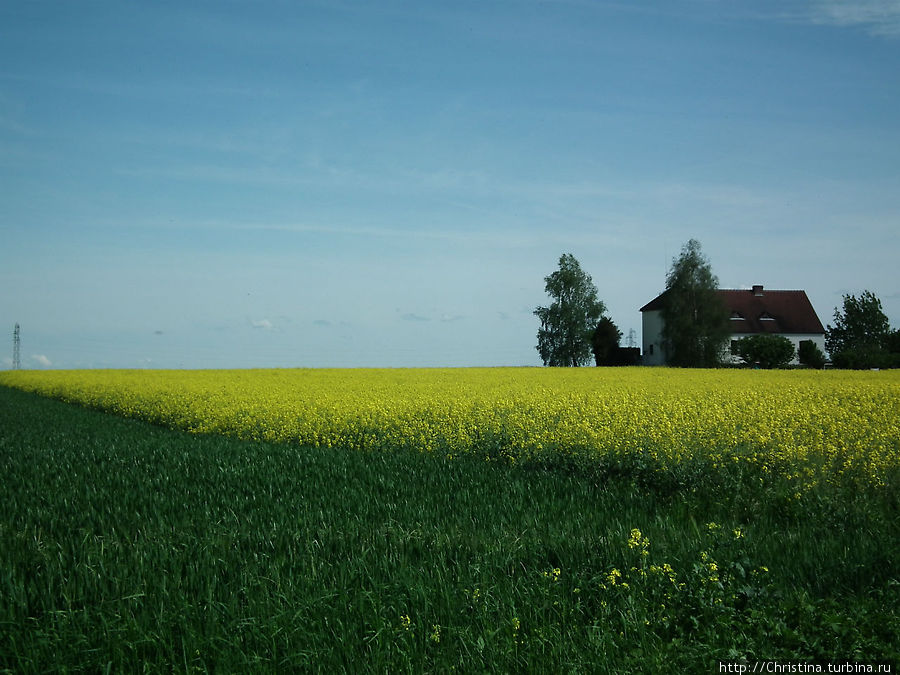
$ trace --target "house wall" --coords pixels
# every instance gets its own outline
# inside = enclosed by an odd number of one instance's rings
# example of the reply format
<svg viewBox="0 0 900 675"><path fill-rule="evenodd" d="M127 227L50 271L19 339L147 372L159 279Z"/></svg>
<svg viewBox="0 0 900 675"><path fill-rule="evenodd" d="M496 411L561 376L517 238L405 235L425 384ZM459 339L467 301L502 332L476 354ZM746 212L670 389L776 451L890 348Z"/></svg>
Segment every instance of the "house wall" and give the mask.
<svg viewBox="0 0 900 675"><path fill-rule="evenodd" d="M827 354L825 347L825 338L823 334L783 334L779 333L778 335L788 338L793 344L795 351L795 356L791 363L793 365L799 365L799 361L797 357L800 342L806 340L812 340L824 354ZM744 363L738 355L731 354L731 363L736 364ZM730 341L735 341L752 334L733 334Z"/></svg>
<svg viewBox="0 0 900 675"><path fill-rule="evenodd" d="M661 311L644 311L642 314L642 344L643 364L653 366L666 364L661 344L662 338L661 334L663 326Z"/></svg>
<svg viewBox="0 0 900 675"><path fill-rule="evenodd" d="M642 315L642 344L643 364L651 366L665 365L666 361L661 344L663 323L660 311L644 311ZM779 334L791 341L795 350L795 356L791 363L796 366L800 363L797 357L800 342L806 340L812 340L822 352L827 354L825 347L825 338L823 334ZM743 363L739 356L731 354L729 359L733 365ZM732 334L731 341L735 341L750 334Z"/></svg>

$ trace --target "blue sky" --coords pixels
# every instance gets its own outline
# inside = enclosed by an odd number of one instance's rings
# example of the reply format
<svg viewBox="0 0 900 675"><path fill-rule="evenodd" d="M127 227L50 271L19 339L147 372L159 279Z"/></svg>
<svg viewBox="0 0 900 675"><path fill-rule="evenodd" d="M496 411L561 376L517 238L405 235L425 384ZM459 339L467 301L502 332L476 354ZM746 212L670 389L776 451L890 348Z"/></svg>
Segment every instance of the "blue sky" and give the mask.
<svg viewBox="0 0 900 675"><path fill-rule="evenodd" d="M549 302L542 286L564 252L578 257L623 333L640 340L640 307L663 289L667 268L688 238L699 239L723 287L805 288L824 324L845 294L873 290L896 328L900 315L900 1L671 0L642 2L593 0L357 1L218 0L209 2L45 1L0 3L0 321L10 345L0 350L0 368L11 367L13 325L21 324L23 367L281 367L538 365L535 307Z"/></svg>

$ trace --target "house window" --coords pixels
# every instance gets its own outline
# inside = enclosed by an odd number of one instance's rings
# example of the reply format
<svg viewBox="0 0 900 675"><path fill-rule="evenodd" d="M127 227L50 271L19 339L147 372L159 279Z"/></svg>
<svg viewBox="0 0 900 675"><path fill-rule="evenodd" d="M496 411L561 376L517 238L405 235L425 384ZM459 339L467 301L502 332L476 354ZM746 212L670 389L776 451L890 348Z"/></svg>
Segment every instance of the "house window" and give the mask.
<svg viewBox="0 0 900 675"><path fill-rule="evenodd" d="M776 319L767 312L765 312L759 317L761 321L773 321Z"/></svg>
<svg viewBox="0 0 900 675"><path fill-rule="evenodd" d="M739 312L735 311L734 310L731 314L730 319L733 321L739 321L744 319L744 318Z"/></svg>

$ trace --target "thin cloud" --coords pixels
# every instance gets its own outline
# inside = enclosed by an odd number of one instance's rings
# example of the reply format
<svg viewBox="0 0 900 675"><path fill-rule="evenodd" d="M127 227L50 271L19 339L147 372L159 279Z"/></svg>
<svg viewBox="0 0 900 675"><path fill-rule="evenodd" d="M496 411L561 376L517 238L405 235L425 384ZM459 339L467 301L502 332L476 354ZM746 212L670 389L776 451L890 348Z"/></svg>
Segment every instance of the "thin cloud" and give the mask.
<svg viewBox="0 0 900 675"><path fill-rule="evenodd" d="M693 5L711 16L713 7L720 18L735 20L779 21L794 24L805 24L828 25L842 27L861 27L871 34L890 37L900 37L900 0L785 0L753 2L718 3L713 0L697 0Z"/></svg>
<svg viewBox="0 0 900 675"><path fill-rule="evenodd" d="M169 224L158 220L148 219L139 225L146 227L157 228L209 230L259 232L311 233L332 236L370 237L374 238L414 240L475 242L487 245L497 245L502 244L508 246L531 242L530 238L522 237L503 231L458 231L448 228L423 229L374 226L337 225L332 224L326 225L314 223L243 222L216 220L180 221L174 224Z"/></svg>
<svg viewBox="0 0 900 675"><path fill-rule="evenodd" d="M260 320L255 320L251 321L252 327L267 330L272 330L274 327L272 323L267 319L262 319Z"/></svg>
<svg viewBox="0 0 900 675"><path fill-rule="evenodd" d="M829 25L844 26L857 26L864 27L870 34L896 37L900 37L900 0L856 0L852 2L845 0L814 0L811 8L813 20L817 23Z"/></svg>
<svg viewBox="0 0 900 675"><path fill-rule="evenodd" d="M401 316L401 319L407 321L422 322L426 322L432 320L428 317L427 317L413 313L406 313Z"/></svg>
<svg viewBox="0 0 900 675"><path fill-rule="evenodd" d="M31 357L32 361L41 367L48 368L52 366L52 362L50 360L46 355L40 354L33 354Z"/></svg>

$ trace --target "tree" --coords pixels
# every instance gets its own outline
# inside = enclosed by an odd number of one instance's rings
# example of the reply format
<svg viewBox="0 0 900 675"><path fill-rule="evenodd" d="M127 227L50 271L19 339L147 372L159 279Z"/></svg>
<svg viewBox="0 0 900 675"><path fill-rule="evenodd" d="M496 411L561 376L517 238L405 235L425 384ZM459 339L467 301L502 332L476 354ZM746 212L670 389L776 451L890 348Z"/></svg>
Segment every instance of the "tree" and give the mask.
<svg viewBox="0 0 900 675"><path fill-rule="evenodd" d="M843 296L843 312L835 308L834 315L835 326L826 326L825 345L834 360L841 353L852 349L858 352L886 350L890 331L888 318L883 312L880 300L872 293L866 289L859 298L848 293Z"/></svg>
<svg viewBox="0 0 900 675"><path fill-rule="evenodd" d="M595 360L596 366L604 366L613 365L616 359L617 353L622 335L613 321L608 317L602 317L599 321L591 336L591 347Z"/></svg>
<svg viewBox="0 0 900 675"><path fill-rule="evenodd" d="M533 312L541 320L537 348L545 366L580 366L590 359L592 333L599 319L606 309L604 303L597 298L597 291L590 276L584 272L572 254L563 254L559 260L559 269L545 278L545 290L555 301L548 307L537 307Z"/></svg>
<svg viewBox="0 0 900 675"><path fill-rule="evenodd" d="M795 356L795 348L789 339L780 335L758 334L744 337L737 341L737 352L744 362L750 364L757 364L763 368L782 368L787 366Z"/></svg>
<svg viewBox="0 0 900 675"><path fill-rule="evenodd" d="M896 355L900 355L900 329L895 329L888 334L885 341L885 345L888 352Z"/></svg>
<svg viewBox="0 0 900 675"><path fill-rule="evenodd" d="M675 366L688 367L711 367L720 365L725 348L730 336L728 312L717 293L718 279L712 272L708 259L702 254L700 243L692 238L682 249L680 256L675 260L667 276L661 314L663 322L662 341L668 363Z"/></svg>
<svg viewBox="0 0 900 675"><path fill-rule="evenodd" d="M824 368L826 361L825 355L813 340L803 340L799 342L798 351L798 359L801 364L810 368L816 369L820 369Z"/></svg>

